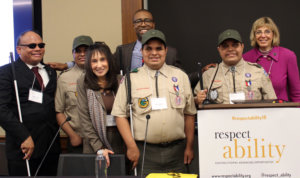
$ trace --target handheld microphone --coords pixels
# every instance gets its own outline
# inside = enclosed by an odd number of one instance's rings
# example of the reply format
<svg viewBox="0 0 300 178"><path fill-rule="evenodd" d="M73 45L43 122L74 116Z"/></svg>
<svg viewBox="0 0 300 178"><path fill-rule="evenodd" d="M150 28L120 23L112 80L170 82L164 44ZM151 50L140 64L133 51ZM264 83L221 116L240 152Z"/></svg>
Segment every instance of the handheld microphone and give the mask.
<svg viewBox="0 0 300 178"><path fill-rule="evenodd" d="M143 152L142 163L141 174L141 178L143 178L143 174L144 164L145 151L146 147L147 134L148 128L148 124L150 117L149 113L148 115L147 113L146 118L147 119L146 126L145 136L144 143Z"/></svg>
<svg viewBox="0 0 300 178"><path fill-rule="evenodd" d="M120 67L119 65L120 69L120 75L123 76L123 69L124 71L123 67L124 69L122 58L122 48L120 45L118 49L119 51L119 59Z"/></svg>
<svg viewBox="0 0 300 178"><path fill-rule="evenodd" d="M56 134L52 140L52 141L45 154L41 162L38 167L34 176L35 177L36 177L39 171L39 170L41 167L45 159L48 154L48 153L59 133L63 125L67 122L71 120L71 117L67 117L65 121L60 125L58 131L57 130Z"/></svg>
<svg viewBox="0 0 300 178"><path fill-rule="evenodd" d="M209 99L208 95L209 95L210 92L215 79L217 73L219 68L219 64L217 64L217 68L213 78L211 82L211 84L207 92L206 98L203 102L202 104L204 105L209 104L213 104Z"/></svg>

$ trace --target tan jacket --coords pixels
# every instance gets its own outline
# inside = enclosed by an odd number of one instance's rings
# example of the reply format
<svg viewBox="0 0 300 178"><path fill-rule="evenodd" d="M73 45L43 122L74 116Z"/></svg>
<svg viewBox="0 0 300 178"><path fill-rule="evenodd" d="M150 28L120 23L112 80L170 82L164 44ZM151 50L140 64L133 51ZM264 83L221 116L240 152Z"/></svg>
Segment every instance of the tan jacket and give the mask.
<svg viewBox="0 0 300 178"><path fill-rule="evenodd" d="M77 99L78 111L80 119L84 137L88 140L88 144L90 145L90 149L83 150L83 153L94 153L96 152L103 147L103 143L101 142L97 133L94 127L90 118L86 89L84 85L84 76L86 75L82 75L78 80L77 90L78 94ZM108 140L116 153L122 153L123 142L119 133L114 133L108 132L110 133L107 133ZM104 103L100 91L97 92L97 99L103 108L104 112L105 119L107 115ZM111 141L114 142L119 142L117 143L111 143Z"/></svg>

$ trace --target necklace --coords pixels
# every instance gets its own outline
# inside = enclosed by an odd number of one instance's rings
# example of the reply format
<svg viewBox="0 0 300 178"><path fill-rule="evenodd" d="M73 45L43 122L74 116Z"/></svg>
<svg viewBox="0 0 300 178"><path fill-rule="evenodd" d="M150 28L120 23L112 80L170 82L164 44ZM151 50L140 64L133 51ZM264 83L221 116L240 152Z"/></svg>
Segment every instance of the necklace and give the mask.
<svg viewBox="0 0 300 178"><path fill-rule="evenodd" d="M272 61L269 68L268 73L269 77L270 76L272 67L274 60L272 60Z"/></svg>

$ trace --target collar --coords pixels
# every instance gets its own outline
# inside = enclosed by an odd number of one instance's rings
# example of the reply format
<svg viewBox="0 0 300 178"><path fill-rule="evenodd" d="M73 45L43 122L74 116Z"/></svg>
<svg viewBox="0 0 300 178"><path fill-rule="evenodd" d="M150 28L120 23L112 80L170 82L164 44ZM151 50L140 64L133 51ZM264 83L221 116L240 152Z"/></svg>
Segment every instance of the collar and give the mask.
<svg viewBox="0 0 300 178"><path fill-rule="evenodd" d="M239 75L240 74L244 71L244 62L245 62L243 58L235 65L236 69L236 71ZM224 72L225 76L229 71L230 73L230 70L231 66L226 65L222 60L221 66L222 65L223 68L225 73Z"/></svg>
<svg viewBox="0 0 300 178"><path fill-rule="evenodd" d="M142 43L138 40L137 40L134 47L135 50L141 50L142 47Z"/></svg>
<svg viewBox="0 0 300 178"><path fill-rule="evenodd" d="M162 67L158 70L160 73L161 74L167 78L169 74L169 70L171 70L167 68L169 67L164 63ZM142 68L147 72L149 72L150 77L154 78L157 70L154 70L150 68L145 64Z"/></svg>
<svg viewBox="0 0 300 178"><path fill-rule="evenodd" d="M270 57L277 62L278 62L279 54L279 48L280 47L276 46L274 47L273 47L268 56ZM258 48L255 48L256 55L255 58L258 62L259 58L263 56L259 50Z"/></svg>
<svg viewBox="0 0 300 178"><path fill-rule="evenodd" d="M72 68L75 70L81 71L85 70L81 68L75 63L74 67Z"/></svg>
<svg viewBox="0 0 300 178"><path fill-rule="evenodd" d="M25 63L29 68L30 70L34 67L38 67L39 69L43 69L45 66L43 64L39 63L36 65L35 66Z"/></svg>

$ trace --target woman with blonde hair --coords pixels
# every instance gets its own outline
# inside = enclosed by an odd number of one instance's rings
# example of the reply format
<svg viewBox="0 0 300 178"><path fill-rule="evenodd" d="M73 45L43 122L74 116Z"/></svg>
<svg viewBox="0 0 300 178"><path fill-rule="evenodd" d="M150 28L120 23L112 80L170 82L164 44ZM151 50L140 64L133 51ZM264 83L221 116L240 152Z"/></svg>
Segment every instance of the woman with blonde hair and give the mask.
<svg viewBox="0 0 300 178"><path fill-rule="evenodd" d="M300 102L300 84L298 67L297 62L297 58L294 52L286 48L279 46L280 42L280 36L279 31L276 25L270 17L262 17L253 22L252 29L250 35L251 46L254 48L243 55L244 60L251 62L260 64L265 70L267 75L269 75L273 85L276 94L278 99L286 101Z"/></svg>

